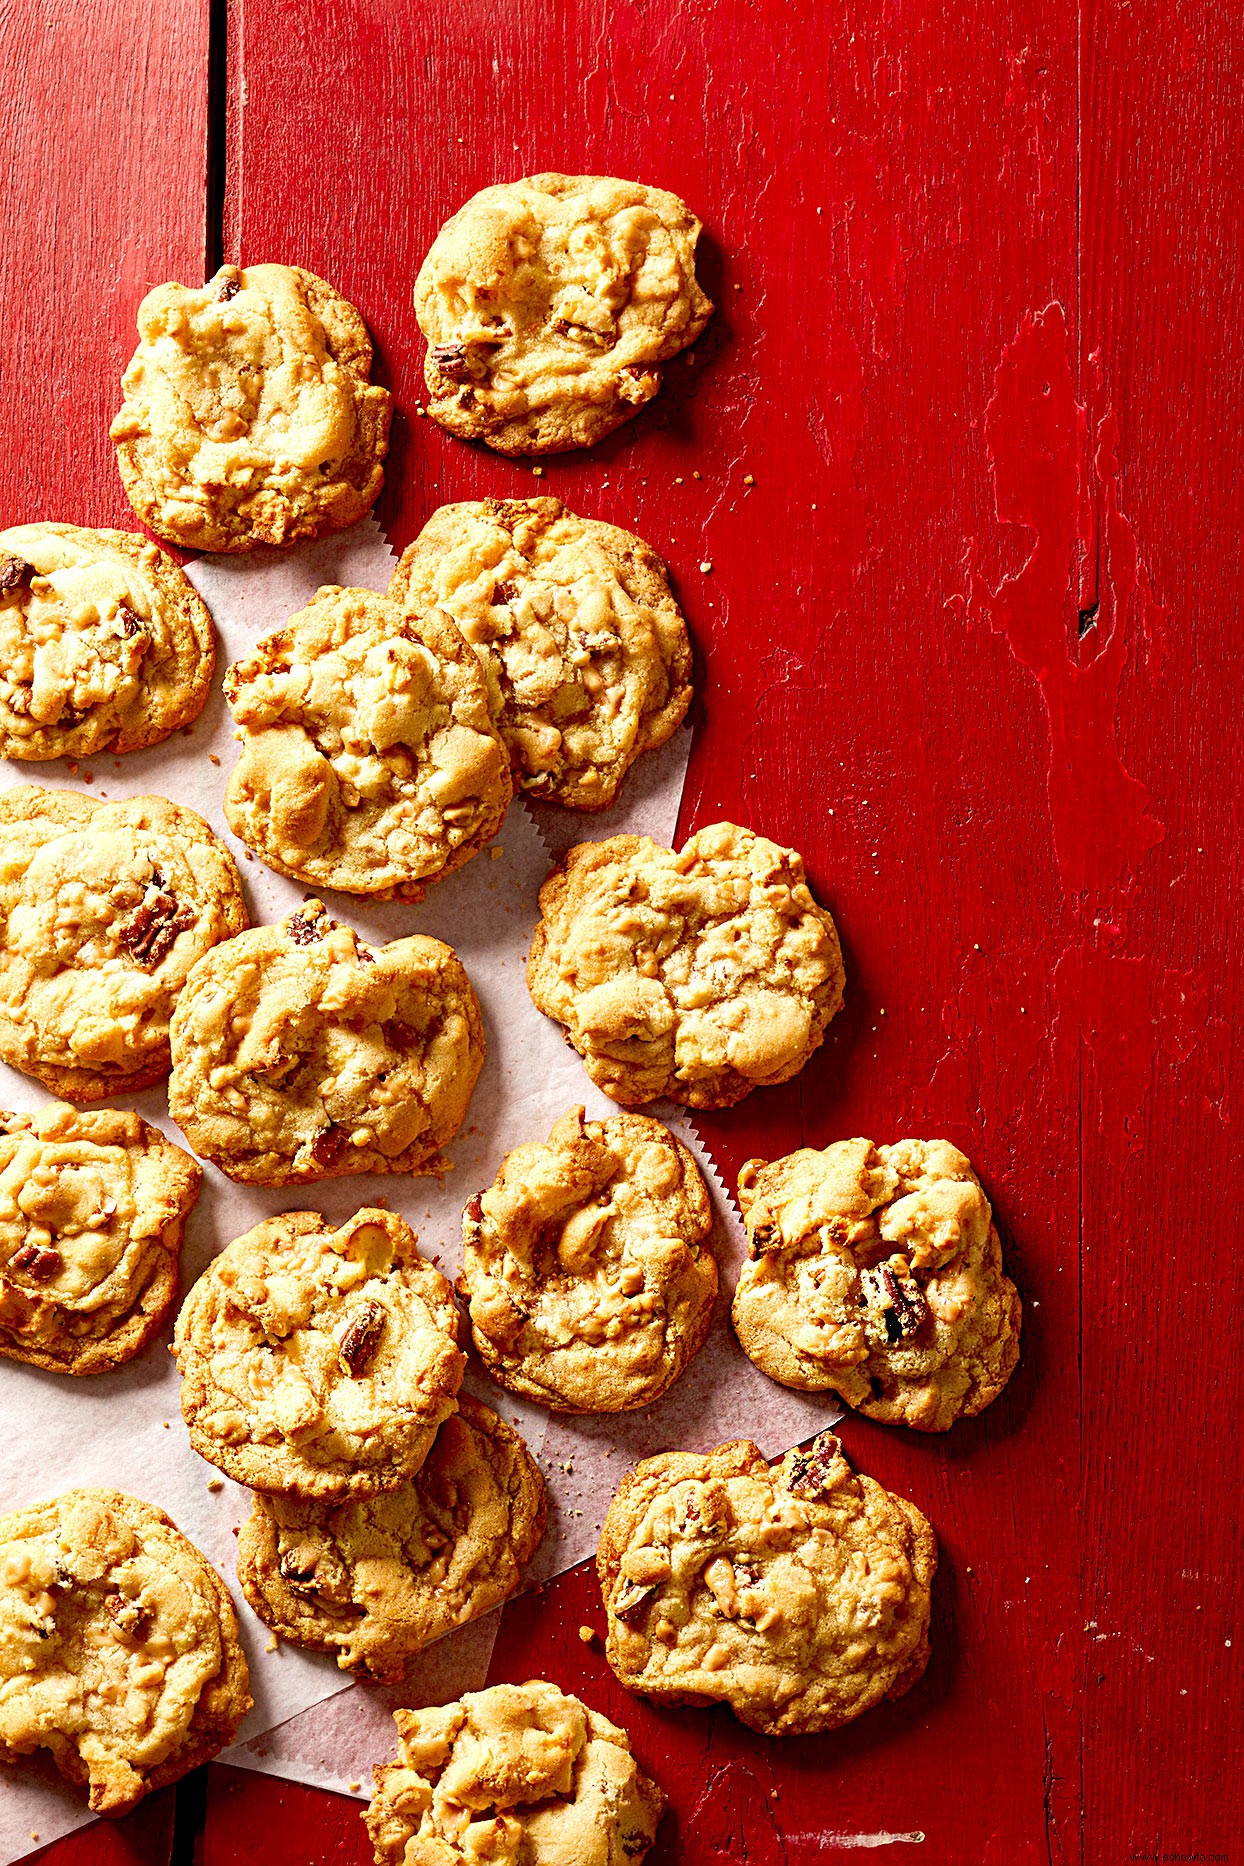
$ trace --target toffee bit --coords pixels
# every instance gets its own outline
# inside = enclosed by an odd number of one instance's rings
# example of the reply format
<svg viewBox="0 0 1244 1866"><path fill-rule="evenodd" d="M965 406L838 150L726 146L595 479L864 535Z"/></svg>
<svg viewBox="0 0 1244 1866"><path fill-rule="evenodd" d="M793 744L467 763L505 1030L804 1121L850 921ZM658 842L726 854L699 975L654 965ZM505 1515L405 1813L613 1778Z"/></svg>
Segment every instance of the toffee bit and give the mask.
<svg viewBox="0 0 1244 1866"><path fill-rule="evenodd" d="M385 1308L375 1301L365 1300L347 1325L339 1339L338 1348L339 1358L351 1378L361 1378L376 1351L388 1317Z"/></svg>

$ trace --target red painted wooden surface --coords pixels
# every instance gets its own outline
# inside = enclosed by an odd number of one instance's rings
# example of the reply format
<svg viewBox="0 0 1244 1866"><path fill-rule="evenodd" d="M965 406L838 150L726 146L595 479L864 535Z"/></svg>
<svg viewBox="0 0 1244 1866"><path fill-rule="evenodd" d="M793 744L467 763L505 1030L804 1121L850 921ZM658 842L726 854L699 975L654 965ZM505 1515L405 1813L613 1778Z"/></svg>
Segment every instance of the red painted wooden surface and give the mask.
<svg viewBox="0 0 1244 1866"><path fill-rule="evenodd" d="M817 1834L922 1831L925 1842L884 1856L1005 1866L1238 1851L1239 1651L1233 1564L1241 1360L1234 1234L1243 1187L1230 1132L1244 1112L1227 1079L1239 1003L1239 701L1241 41L1211 0L852 0L833 8L783 0L531 0L504 10L477 0L233 0L224 256L300 263L331 277L365 312L401 410L381 518L399 549L442 500L540 489L644 533L669 559L703 656L701 711L683 829L731 814L802 848L845 937L849 1002L824 1051L795 1083L702 1123L722 1166L847 1134L945 1133L972 1154L991 1189L1027 1306L1022 1366L1002 1402L938 1442L849 1420L842 1435L861 1466L922 1505L942 1540L932 1668L911 1697L827 1738L767 1744L720 1715L658 1713L623 1694L576 1629L600 1618L586 1569L507 1610L494 1676L549 1675L620 1719L675 1802L658 1860L774 1866L822 1857ZM544 476L455 442L418 417L422 356L409 287L438 224L478 185L545 167L613 171L675 188L709 229L701 274L721 314L651 408L592 454L546 460ZM119 276L110 241L161 276L196 276L203 93L188 61L141 66L163 94L135 146L103 151L116 171L105 210L81 192L78 125L64 129L51 183L26 131L18 145L62 216L51 248L37 221L3 255L9 340L2 486L22 517L44 496L102 523L122 510L102 433L141 277ZM219 1768L211 1772L201 1866L260 1857L359 1863L370 1857L353 1803ZM19 405L50 366L86 437L15 457L32 430ZM80 73L97 143L132 69L118 55ZM87 267L104 297L53 302L65 265ZM47 309L12 311L13 280L32 276ZM48 134L54 99L43 92L27 108ZM86 251L86 228L104 210L103 251Z"/></svg>

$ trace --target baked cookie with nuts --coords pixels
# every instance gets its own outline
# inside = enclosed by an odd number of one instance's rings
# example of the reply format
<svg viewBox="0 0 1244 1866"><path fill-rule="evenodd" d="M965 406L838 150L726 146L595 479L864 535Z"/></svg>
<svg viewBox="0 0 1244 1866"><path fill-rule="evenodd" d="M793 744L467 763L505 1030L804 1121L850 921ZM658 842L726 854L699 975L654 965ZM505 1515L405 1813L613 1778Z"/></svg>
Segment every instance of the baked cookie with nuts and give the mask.
<svg viewBox="0 0 1244 1866"><path fill-rule="evenodd" d="M392 581L392 593L407 610L423 616L438 608L448 613L477 652L487 679L490 704L512 761L514 784L528 797L588 812L612 805L628 769L641 754L665 743L684 717L691 699L691 650L684 619L670 591L665 565L644 541L617 527L577 516L553 498L467 502L439 508L404 554Z"/></svg>
<svg viewBox="0 0 1244 1866"><path fill-rule="evenodd" d="M450 946L418 934L373 949L331 918L322 903L311 899L275 926L256 928L210 953L190 974L173 1020L169 1109L194 1149L237 1181L276 1186L365 1173L441 1173L448 1169L440 1151L461 1125L483 1060L484 1039L479 1007L465 970Z"/></svg>
<svg viewBox="0 0 1244 1866"><path fill-rule="evenodd" d="M207 699L214 665L214 639L210 613L178 565L151 541L137 534L40 522L0 531L0 755L22 761L89 757L103 750L120 754L153 745L198 717Z"/></svg>
<svg viewBox="0 0 1244 1866"><path fill-rule="evenodd" d="M21 786L0 794L0 1058L71 1102L88 1101L149 1086L169 1074L169 1018L194 961L249 924L237 869L222 843L195 812L154 795L111 803L77 792Z"/></svg>
<svg viewBox="0 0 1244 1866"><path fill-rule="evenodd" d="M645 837L621 836L573 847L543 885L526 976L536 1008L561 1024L595 1084L622 1106L636 1107L662 1096L695 1108L734 1106L755 1088L785 1082L805 1066L842 1003L844 976L838 936L831 916L811 896L800 855L732 823L702 829L676 853Z"/></svg>
<svg viewBox="0 0 1244 1866"><path fill-rule="evenodd" d="M407 1482L425 1461L441 1424L455 1411L466 1358L457 1346L458 1318L451 1286L418 1251L416 1235L394 1212L365 1207L337 1229L315 1211L295 1211L266 1220L226 1247L191 1288L177 1319L172 1347L182 1379L181 1405L193 1449L232 1478L254 1489L331 1502L374 1496Z"/></svg>
<svg viewBox="0 0 1244 1866"><path fill-rule="evenodd" d="M425 1461L413 1477L385 1494L334 1505L256 1493L251 1516L241 1529L238 1546L238 1582L255 1613L283 1638L297 1645L335 1653L340 1668L386 1683L400 1683L411 1659L435 1640L490 1611L517 1590L524 1567L543 1536L547 1508L544 1481L521 1436L489 1409L462 1392L458 1412L445 1420Z"/></svg>
<svg viewBox="0 0 1244 1866"><path fill-rule="evenodd" d="M224 809L231 829L271 867L310 884L387 899L420 900L431 885L464 864L497 831L512 794L508 755L491 718L482 668L455 624L437 610L420 617L402 613L394 602L371 590L328 587L226 672L224 690L239 729L240 759L228 781Z"/></svg>
<svg viewBox="0 0 1244 1866"><path fill-rule="evenodd" d="M644 1461L625 1477L606 1515L596 1563L608 1620L607 1660L625 1688L665 1704L726 1705L744 1725L770 1736L810 1734L843 1725L887 1697L898 1697L917 1681L927 1665L931 1583L937 1562L933 1530L915 1506L851 1470L832 1432L770 1465L753 1443L736 1440L705 1455L672 1451Z"/></svg>
<svg viewBox="0 0 1244 1866"><path fill-rule="evenodd" d="M202 1174L199 1164L136 1114L110 1110L82 1111L65 1104L50 1104L33 1113L0 1113L0 1355L55 1371L82 1376L109 1370L134 1358L159 1331L177 1298L180 1249L188 1216L198 1196Z"/></svg>
<svg viewBox="0 0 1244 1866"><path fill-rule="evenodd" d="M392 404L390 392L370 382L373 348L361 315L331 285L302 268L267 264L242 268L226 264L201 289L168 282L149 291L138 308L139 344L122 380L124 401L110 428L125 490L140 520L158 535L184 548L210 552L238 552L332 533L352 524L370 508L381 490Z"/></svg>
<svg viewBox="0 0 1244 1866"><path fill-rule="evenodd" d="M580 1107L557 1121L546 1142L521 1145L506 1155L495 1183L470 1201L464 1214L461 1292L468 1300L474 1343L491 1375L509 1390L565 1413L617 1412L649 1406L665 1393L701 1347L709 1328L718 1283L717 1266L707 1242L713 1219L707 1189L691 1154L660 1122L629 1113L588 1123Z"/></svg>
<svg viewBox="0 0 1244 1866"><path fill-rule="evenodd" d="M662 1791L638 1769L627 1734L576 1698L541 1680L501 1685L468 1694L448 1705L394 1712L400 1744L396 1761L375 1768L375 1793L364 1817L378 1866L472 1866L484 1860L536 1866L629 1866L647 1855L667 1801Z"/></svg>
<svg viewBox="0 0 1244 1866"><path fill-rule="evenodd" d="M511 455L532 455L590 446L634 415L660 389L661 365L696 340L714 310L695 278L695 250L701 224L681 200L667 191L616 178L545 173L479 191L441 228L414 284L416 316L429 346L425 367L430 415L451 432Z"/></svg>
<svg viewBox="0 0 1244 1866"><path fill-rule="evenodd" d="M12 1764L45 1748L69 1782L89 1789L89 1805L97 1815L122 1816L148 1793L174 1782L230 1745L251 1704L246 1666L230 1594L205 1557L181 1534L163 1510L109 1489L78 1489L0 1517L0 1760Z"/></svg>
<svg viewBox="0 0 1244 1866"><path fill-rule="evenodd" d="M908 1140L880 1148L863 1138L795 1152L772 1162L749 1160L739 1175L739 1199L749 1238L749 1260L741 1270L731 1315L742 1348L763 1372L791 1388L835 1391L847 1405L876 1419L936 1432L979 1412L1001 1393L1018 1360L1021 1313L1019 1293L1003 1272L1000 1242L990 1205L967 1158L948 1142Z"/></svg>

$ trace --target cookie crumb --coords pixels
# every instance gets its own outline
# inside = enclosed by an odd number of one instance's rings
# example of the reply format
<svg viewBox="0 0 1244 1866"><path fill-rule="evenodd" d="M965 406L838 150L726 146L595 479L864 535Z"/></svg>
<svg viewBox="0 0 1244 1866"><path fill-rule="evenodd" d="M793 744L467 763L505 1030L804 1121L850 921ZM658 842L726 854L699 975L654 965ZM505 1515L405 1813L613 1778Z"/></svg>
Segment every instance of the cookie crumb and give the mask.
<svg viewBox="0 0 1244 1866"><path fill-rule="evenodd" d="M169 1421L166 1420L162 1422L163 1426L163 1429L168 1430L170 1429Z"/></svg>
<svg viewBox="0 0 1244 1866"><path fill-rule="evenodd" d="M213 1478L207 1481L206 1486L209 1493L217 1493L223 1490L223 1481L219 1478Z"/></svg>
<svg viewBox="0 0 1244 1866"><path fill-rule="evenodd" d="M562 1466L563 1471L568 1474L573 1474L573 1465L571 1461L567 1460Z"/></svg>
<svg viewBox="0 0 1244 1866"><path fill-rule="evenodd" d="M708 574L712 572L713 566L711 560L702 560L699 566L701 573Z"/></svg>
<svg viewBox="0 0 1244 1866"><path fill-rule="evenodd" d="M536 465L531 468L532 476L538 478L544 476L544 467Z"/></svg>
<svg viewBox="0 0 1244 1866"><path fill-rule="evenodd" d="M702 480L702 474L698 471L693 471L692 478L697 481Z"/></svg>
<svg viewBox="0 0 1244 1866"><path fill-rule="evenodd" d="M280 1641L276 1633L272 1633L269 1638L264 1649L269 1653L275 1653L279 1648Z"/></svg>
<svg viewBox="0 0 1244 1866"><path fill-rule="evenodd" d="M504 852L502 847L494 845L490 850L490 859L496 861L502 859Z"/></svg>
<svg viewBox="0 0 1244 1866"><path fill-rule="evenodd" d="M680 485L684 483L684 478L681 476L675 476L674 483L676 485Z"/></svg>
<svg viewBox="0 0 1244 1866"><path fill-rule="evenodd" d="M579 1639L586 1645L594 1646L598 1643L599 1637L595 1629L583 1623L578 1630Z"/></svg>
<svg viewBox="0 0 1244 1866"><path fill-rule="evenodd" d="M745 487L753 487L756 483L753 475L744 473L742 482Z"/></svg>
<svg viewBox="0 0 1244 1866"><path fill-rule="evenodd" d="M214 753L208 753L209 762L213 765L219 767L221 763L220 757Z"/></svg>
<svg viewBox="0 0 1244 1866"><path fill-rule="evenodd" d="M347 1785L349 1793L360 1793L362 1789L362 1783L359 1781L352 1781Z"/></svg>
<svg viewBox="0 0 1244 1866"><path fill-rule="evenodd" d="M735 282L733 288L736 291L742 291L742 286L740 282Z"/></svg>

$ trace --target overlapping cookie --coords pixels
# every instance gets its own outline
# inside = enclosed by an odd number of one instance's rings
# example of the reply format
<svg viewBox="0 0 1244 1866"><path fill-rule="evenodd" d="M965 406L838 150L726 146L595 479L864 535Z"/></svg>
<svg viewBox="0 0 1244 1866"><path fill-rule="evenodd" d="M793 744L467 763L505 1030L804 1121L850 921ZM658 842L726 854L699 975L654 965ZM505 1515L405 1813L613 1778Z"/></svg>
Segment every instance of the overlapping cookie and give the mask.
<svg viewBox="0 0 1244 1866"><path fill-rule="evenodd" d="M636 1113L588 1123L581 1107L557 1121L546 1142L522 1145L506 1156L494 1185L472 1198L464 1215L461 1290L467 1298L475 1345L491 1375L512 1391L562 1412L584 1413L630 1410L652 1404L666 1392L701 1347L709 1327L718 1281L716 1263L707 1242L713 1219L706 1186L691 1155L661 1123Z"/></svg>
<svg viewBox="0 0 1244 1866"><path fill-rule="evenodd" d="M110 428L124 487L138 517L158 535L190 550L234 552L324 535L350 525L368 510L381 490L392 402L388 391L371 383L372 346L361 315L330 285L305 269L269 264L244 268L226 264L200 289L167 282L148 292L138 309L139 344L123 378L124 401Z"/></svg>
<svg viewBox="0 0 1244 1866"><path fill-rule="evenodd" d="M230 1744L251 1702L235 1612L228 1591L209 1563L159 1508L114 1490L80 1489L0 1517L0 1760L11 1763L46 1748L67 1780L89 1788L91 1810L110 1817L123 1814L146 1794L177 1780Z"/></svg>
<svg viewBox="0 0 1244 1866"><path fill-rule="evenodd" d="M391 1490L414 1475L430 1451L439 1426L453 1413L466 1361L457 1344L458 1317L450 1284L418 1252L416 1236L398 1216L382 1208L364 1208L337 1229L315 1211L288 1212L264 1221L220 1252L193 1286L177 1318L173 1347L182 1380L182 1410L194 1450L229 1476L253 1489L337 1502Z"/></svg>
<svg viewBox="0 0 1244 1866"><path fill-rule="evenodd" d="M604 1522L597 1565L608 1622L607 1659L624 1687L662 1703L704 1705L723 1703L746 1725L770 1737L814 1733L844 1724L887 1697L898 1697L918 1680L927 1665L930 1588L936 1564L934 1532L915 1506L851 1470L835 1437L828 1432L771 1466L753 1443L738 1440L705 1454L670 1452L645 1460L624 1478Z"/></svg>
<svg viewBox="0 0 1244 1866"><path fill-rule="evenodd" d="M78 792L22 786L0 795L0 1058L71 1101L87 1101L144 1087L165 1077L170 1067L168 1021L194 960L249 924L238 873L224 846L195 812L156 796L107 803Z"/></svg>
<svg viewBox="0 0 1244 1866"><path fill-rule="evenodd" d="M225 692L239 728L240 758L226 789L225 814L233 831L271 867L308 883L371 896L418 901L430 885L459 867L496 833L512 794L508 755L491 718L482 669L455 624L437 610L415 617L372 590L328 587L225 674Z"/></svg>
<svg viewBox="0 0 1244 1866"><path fill-rule="evenodd" d="M733 1322L745 1352L765 1373L793 1388L835 1391L849 1406L881 1420L936 1432L980 1411L1001 1392L1018 1359L1021 1306L1014 1284L1003 1274L1000 1243L988 1200L964 1154L946 1142L908 1140L887 1147L856 1139L766 1162L750 1160L739 1175L739 1198L749 1236L750 1258L741 1271L733 1302Z"/></svg>
<svg viewBox="0 0 1244 1866"><path fill-rule="evenodd" d="M659 389L662 364L698 338L714 308L695 280L695 248L701 224L677 195L612 177L543 173L479 191L441 228L415 283L415 312L429 347L425 367L430 415L452 432L512 455L537 454L591 445L635 414Z"/></svg>
<svg viewBox="0 0 1244 1866"><path fill-rule="evenodd" d="M177 1297L180 1248L188 1215L198 1195L202 1175L199 1164L136 1114L107 1110L84 1112L64 1104L53 1104L33 1113L0 1113L0 1355L76 1376L108 1371L134 1358L161 1328Z"/></svg>
<svg viewBox="0 0 1244 1866"><path fill-rule="evenodd" d="M238 1581L255 1613L285 1639L302 1646L335 1653L340 1667L383 1682L400 1682L412 1657L448 1632L483 1615L514 1593L544 1531L547 1505L543 1479L521 1436L491 1411L465 1394L458 1394L458 1411L441 1424L430 1452L416 1474L391 1492L334 1506L258 1492L238 1542Z"/></svg>
<svg viewBox="0 0 1244 1866"><path fill-rule="evenodd" d="M214 951L190 973L173 1021L169 1109L195 1150L235 1179L265 1185L282 1185L362 1173L437 1173L446 1169L440 1150L461 1125L483 1059L484 1041L478 1004L464 969L449 946L418 934L374 950L329 916L322 903L310 900L278 925L254 929Z"/></svg>
<svg viewBox="0 0 1244 1866"><path fill-rule="evenodd" d="M397 1761L375 1768L376 1790L365 1818L378 1866L474 1866L485 1861L523 1866L629 1866L647 1856L667 1801L661 1790L637 1768L626 1733L576 1698L541 1680L497 1685L446 1705L394 1712L400 1742Z"/></svg>
<svg viewBox="0 0 1244 1866"><path fill-rule="evenodd" d="M636 1107L662 1096L696 1108L733 1106L755 1088L785 1082L806 1064L842 1003L844 974L838 937L831 915L813 900L799 855L732 823L703 828L677 853L644 837L622 836L575 846L540 889L541 914L528 957L528 983L535 1006L561 1024L595 1084L622 1106Z"/></svg>
<svg viewBox="0 0 1244 1866"><path fill-rule="evenodd" d="M646 543L617 527L579 517L553 498L470 502L440 507L404 554L392 581L392 593L408 610L424 616L439 607L450 615L480 657L487 678L491 707L511 757L515 785L528 797L586 811L605 809L614 801L626 772L641 754L666 742L686 713L691 697L691 649L683 617L671 594L665 566Z"/></svg>
<svg viewBox="0 0 1244 1866"><path fill-rule="evenodd" d="M198 717L206 701L214 665L214 640L210 614L181 569L151 541L137 534L39 522L0 531L0 756L29 761L90 756L104 750L120 754L155 744Z"/></svg>

